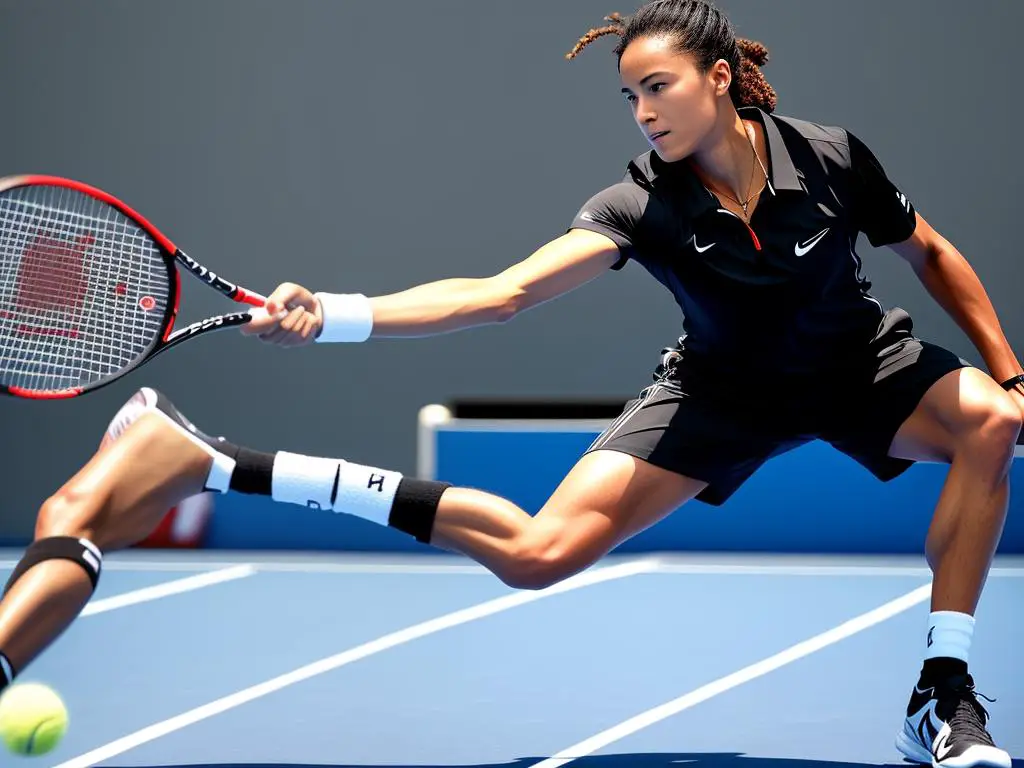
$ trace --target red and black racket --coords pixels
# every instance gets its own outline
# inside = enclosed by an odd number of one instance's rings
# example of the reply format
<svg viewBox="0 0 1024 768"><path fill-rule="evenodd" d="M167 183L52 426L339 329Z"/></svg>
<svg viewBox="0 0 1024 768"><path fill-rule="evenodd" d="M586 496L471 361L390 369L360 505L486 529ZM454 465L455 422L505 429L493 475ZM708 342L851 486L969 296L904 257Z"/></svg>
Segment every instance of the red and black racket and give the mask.
<svg viewBox="0 0 1024 768"><path fill-rule="evenodd" d="M86 184L51 176L29 175L0 179L0 392L26 398L64 398L78 396L112 382L175 345L203 334L245 324L252 318L249 311L210 317L174 331L181 290L180 269L236 302L262 307L267 298L223 279L182 252L152 224L120 200Z"/></svg>

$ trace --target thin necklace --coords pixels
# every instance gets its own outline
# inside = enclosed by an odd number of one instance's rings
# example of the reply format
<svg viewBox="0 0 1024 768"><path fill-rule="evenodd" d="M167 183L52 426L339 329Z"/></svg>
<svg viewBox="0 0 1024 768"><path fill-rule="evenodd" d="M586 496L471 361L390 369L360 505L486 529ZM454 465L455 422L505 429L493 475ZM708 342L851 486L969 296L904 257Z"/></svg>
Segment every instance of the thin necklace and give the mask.
<svg viewBox="0 0 1024 768"><path fill-rule="evenodd" d="M751 200L763 190L767 182L768 173L756 150L754 141L746 124L744 122L744 129L751 147L754 156L761 168L765 181L757 191L753 193L749 192L752 189L755 166L752 166L751 179L748 188L748 195L746 199L741 201L724 191L719 192L743 208L744 219L749 220L748 208Z"/></svg>

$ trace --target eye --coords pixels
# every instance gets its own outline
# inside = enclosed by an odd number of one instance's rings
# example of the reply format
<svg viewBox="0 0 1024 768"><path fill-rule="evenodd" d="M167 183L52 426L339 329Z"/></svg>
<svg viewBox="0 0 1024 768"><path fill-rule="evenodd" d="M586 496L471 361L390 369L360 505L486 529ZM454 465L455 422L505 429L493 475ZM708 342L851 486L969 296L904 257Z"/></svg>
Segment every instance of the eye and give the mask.
<svg viewBox="0 0 1024 768"><path fill-rule="evenodd" d="M629 93L630 94L624 94L624 97L627 102L631 104L635 103L637 101L637 97L633 94Z"/></svg>
<svg viewBox="0 0 1024 768"><path fill-rule="evenodd" d="M657 82L652 84L650 88L652 92L656 93L663 89L667 84L663 82Z"/></svg>

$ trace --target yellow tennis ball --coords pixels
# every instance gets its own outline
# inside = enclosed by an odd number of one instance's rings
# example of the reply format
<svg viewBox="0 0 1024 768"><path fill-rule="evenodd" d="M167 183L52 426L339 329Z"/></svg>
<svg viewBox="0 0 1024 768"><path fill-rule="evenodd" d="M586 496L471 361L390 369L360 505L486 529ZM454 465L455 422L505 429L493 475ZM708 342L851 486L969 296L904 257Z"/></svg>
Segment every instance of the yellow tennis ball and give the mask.
<svg viewBox="0 0 1024 768"><path fill-rule="evenodd" d="M12 753L23 755L40 755L48 753L58 745L67 730L68 714L65 705L57 693L47 686L39 683L16 683L6 689L0 697L0 737Z"/></svg>

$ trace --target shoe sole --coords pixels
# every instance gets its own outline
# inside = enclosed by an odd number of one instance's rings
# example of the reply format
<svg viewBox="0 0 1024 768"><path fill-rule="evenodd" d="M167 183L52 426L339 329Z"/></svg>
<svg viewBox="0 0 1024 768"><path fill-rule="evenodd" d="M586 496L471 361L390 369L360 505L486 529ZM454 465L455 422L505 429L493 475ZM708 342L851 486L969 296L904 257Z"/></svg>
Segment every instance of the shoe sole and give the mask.
<svg viewBox="0 0 1024 768"><path fill-rule="evenodd" d="M983 746L974 746L958 757L940 761L936 761L930 751L925 749L917 742L911 739L902 730L897 733L896 742L897 749L907 758L918 763L931 765L935 768L1012 768L1012 761L1008 753L995 747Z"/></svg>
<svg viewBox="0 0 1024 768"><path fill-rule="evenodd" d="M935 764L931 753L917 742L909 738L902 729L897 733L896 742L896 747L903 755L909 759L922 764Z"/></svg>

